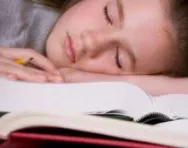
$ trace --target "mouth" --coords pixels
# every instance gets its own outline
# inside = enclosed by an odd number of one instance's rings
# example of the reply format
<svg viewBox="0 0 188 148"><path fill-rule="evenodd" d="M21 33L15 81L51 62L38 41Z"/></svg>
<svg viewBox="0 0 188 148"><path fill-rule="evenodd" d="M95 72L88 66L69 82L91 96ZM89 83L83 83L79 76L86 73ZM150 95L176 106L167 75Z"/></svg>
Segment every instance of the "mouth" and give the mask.
<svg viewBox="0 0 188 148"><path fill-rule="evenodd" d="M68 33L67 31L66 36L64 40L64 46L65 52L72 63L75 63L75 55L73 46L73 42L71 37Z"/></svg>

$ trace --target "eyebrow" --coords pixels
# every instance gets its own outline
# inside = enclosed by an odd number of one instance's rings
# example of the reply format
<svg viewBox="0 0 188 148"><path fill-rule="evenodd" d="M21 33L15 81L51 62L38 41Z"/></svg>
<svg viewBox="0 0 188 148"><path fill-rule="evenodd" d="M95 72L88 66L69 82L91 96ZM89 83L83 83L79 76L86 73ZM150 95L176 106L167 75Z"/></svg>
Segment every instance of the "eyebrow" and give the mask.
<svg viewBox="0 0 188 148"><path fill-rule="evenodd" d="M116 0L118 10L119 16L121 23L124 19L124 15L123 6L123 1L121 0Z"/></svg>

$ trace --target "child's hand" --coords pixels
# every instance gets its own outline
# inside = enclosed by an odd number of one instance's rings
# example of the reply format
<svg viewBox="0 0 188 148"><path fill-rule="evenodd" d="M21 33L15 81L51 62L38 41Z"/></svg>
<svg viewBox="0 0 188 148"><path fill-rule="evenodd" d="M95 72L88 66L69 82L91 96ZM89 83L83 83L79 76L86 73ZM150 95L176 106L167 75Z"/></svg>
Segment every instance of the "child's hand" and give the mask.
<svg viewBox="0 0 188 148"><path fill-rule="evenodd" d="M64 76L65 82L71 83L72 82L83 82L102 81L119 81L124 82L122 81L129 82L138 86L144 90L145 91L152 95L160 95L177 93L181 93L188 94L188 78L174 78L165 76L157 75L120 75L109 75L93 73L85 72L74 69L66 68L64 68L60 70L61 72Z"/></svg>
<svg viewBox="0 0 188 148"><path fill-rule="evenodd" d="M1 48L0 46L0 75L3 76L4 76L10 79L16 80L20 80L34 82L62 82L62 78L59 73L59 72L55 67L47 58L31 49L25 49L5 48ZM24 61L28 61L26 60L32 59L29 64L34 65L32 66L28 66L16 63L15 61L14 63L14 59L18 59L18 58L23 60Z"/></svg>

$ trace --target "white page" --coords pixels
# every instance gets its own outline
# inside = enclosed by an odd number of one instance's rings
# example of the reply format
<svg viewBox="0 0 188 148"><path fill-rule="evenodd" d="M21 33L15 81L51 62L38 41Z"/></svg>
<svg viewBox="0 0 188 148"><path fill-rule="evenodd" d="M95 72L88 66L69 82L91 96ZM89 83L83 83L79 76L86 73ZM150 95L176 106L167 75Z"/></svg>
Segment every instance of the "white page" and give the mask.
<svg viewBox="0 0 188 148"><path fill-rule="evenodd" d="M155 125L155 127L159 127L159 128L171 131L182 133L187 133L188 135L188 127L187 129L188 125L188 120L186 119L181 119L183 120L178 120L169 122L161 123L157 125Z"/></svg>
<svg viewBox="0 0 188 148"><path fill-rule="evenodd" d="M104 82L86 83L64 84L41 84L33 83L17 82L4 79L0 79L0 110L13 112L14 111L26 111L30 110L35 111L46 111L56 113L66 113L70 114L90 112L105 111L117 109L121 109L127 111L132 115L137 118L153 109L151 99L144 91L137 87L131 84L123 82Z"/></svg>
<svg viewBox="0 0 188 148"><path fill-rule="evenodd" d="M0 79L0 111L7 111L11 112L18 111L36 111L49 112L57 114L78 114L82 113L91 112L106 111L116 109L122 109L126 111L130 114L137 118L151 111L159 111L167 114L168 115L175 115L184 116L188 117L188 111L187 107L188 101L188 95L177 94L171 95L166 95L158 97L150 97L142 90L136 86L129 83L121 82L103 82L87 83L65 84L41 84L33 83L17 82L4 79ZM171 122L159 124L159 128L163 128L171 130L175 130L181 132L188 132L182 129L187 127L188 123L187 121L179 121L177 122Z"/></svg>
<svg viewBox="0 0 188 148"><path fill-rule="evenodd" d="M167 94L169 95L165 95L154 97L153 96L153 100L156 107L159 111L163 110L161 111L168 111L168 113L171 117L175 116L184 117L188 118L188 94Z"/></svg>

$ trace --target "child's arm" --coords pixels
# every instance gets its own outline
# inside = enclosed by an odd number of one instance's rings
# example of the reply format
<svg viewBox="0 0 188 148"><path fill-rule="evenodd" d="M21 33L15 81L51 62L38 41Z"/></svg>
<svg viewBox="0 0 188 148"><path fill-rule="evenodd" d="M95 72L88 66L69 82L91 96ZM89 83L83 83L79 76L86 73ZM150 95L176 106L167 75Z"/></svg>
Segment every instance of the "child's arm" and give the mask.
<svg viewBox="0 0 188 148"><path fill-rule="evenodd" d="M127 81L134 84L138 86L147 92L153 95L161 95L166 94L179 93L188 94L188 78L175 78L164 76L159 76L161 75L156 76L144 75L129 75L119 76L91 73L75 70L76 69L63 68L62 70L61 68L61 73L64 75L65 81L70 82L79 82L98 81Z"/></svg>
<svg viewBox="0 0 188 148"><path fill-rule="evenodd" d="M57 74L58 70L55 67L47 58L31 49L27 49L11 48L0 47L0 76L3 76L11 79L18 80L28 81L35 82L44 82L48 81L53 82L59 81L58 82L62 80L60 76L60 75ZM28 65L32 64L34 67Z"/></svg>

